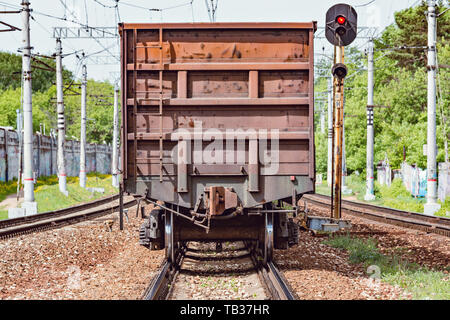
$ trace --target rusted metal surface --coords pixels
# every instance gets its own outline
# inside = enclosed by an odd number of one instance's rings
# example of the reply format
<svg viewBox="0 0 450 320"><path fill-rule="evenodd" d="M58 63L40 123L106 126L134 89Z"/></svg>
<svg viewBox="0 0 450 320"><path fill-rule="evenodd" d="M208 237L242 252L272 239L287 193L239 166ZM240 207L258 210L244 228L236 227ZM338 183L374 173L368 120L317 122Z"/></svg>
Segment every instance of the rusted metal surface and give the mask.
<svg viewBox="0 0 450 320"><path fill-rule="evenodd" d="M131 193L146 194L152 198L189 208L193 207L206 187L232 188L245 208L279 199L284 199L314 191L314 122L313 97L314 81L313 40L316 24L311 23L233 23L163 24L120 24L121 43L123 124L122 131L123 144L122 161L124 190ZM232 163L225 161L201 162L175 163L172 157L174 150L186 149L188 159L196 159L199 155L194 147L198 142L205 152L218 137L212 136L205 141L204 136L212 129L223 132L223 144L214 150L214 159L227 159L226 142L235 143L241 137L245 142L243 159L237 159ZM264 137L258 132L262 129L268 130L267 139L275 138L270 130L279 130L279 169L269 174L261 160L259 143ZM174 140L176 131L181 129L193 138L181 147ZM225 137L225 132L229 129L246 131L241 136ZM247 130L256 130L256 136L249 135Z"/></svg>
<svg viewBox="0 0 450 320"><path fill-rule="evenodd" d="M211 216L220 215L226 210L238 207L238 199L236 193L231 190L231 189L218 186L212 186L214 187L209 187L205 189L206 199L206 207L209 208L209 213Z"/></svg>

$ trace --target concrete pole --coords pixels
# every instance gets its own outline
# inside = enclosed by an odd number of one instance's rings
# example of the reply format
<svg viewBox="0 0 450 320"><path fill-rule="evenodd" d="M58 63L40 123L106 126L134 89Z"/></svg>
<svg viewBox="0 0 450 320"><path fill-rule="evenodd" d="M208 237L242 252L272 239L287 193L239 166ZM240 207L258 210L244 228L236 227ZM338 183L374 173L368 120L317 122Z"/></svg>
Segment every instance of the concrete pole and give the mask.
<svg viewBox="0 0 450 320"><path fill-rule="evenodd" d="M114 91L114 113L113 126L114 124L113 133L113 138L112 171L113 176L112 179L112 185L115 187L119 187L118 163L118 157L119 151L118 153L119 141L119 114L118 101L119 89L116 83Z"/></svg>
<svg viewBox="0 0 450 320"><path fill-rule="evenodd" d="M34 193L33 156L33 133L32 110L32 98L31 55L30 34L30 26L29 21L30 15L29 0L24 0L22 3L22 14L23 30L22 28L23 42L22 66L23 74L23 106L24 128L23 142L24 158L23 170L24 192L24 201L28 209L28 204L35 204ZM31 205L32 207L36 207L35 205Z"/></svg>
<svg viewBox="0 0 450 320"><path fill-rule="evenodd" d="M23 137L22 139L23 133L23 124L22 115L20 109L16 109L17 117L17 129L19 144L19 151L18 158L19 156L18 167L18 181L20 182L22 178L22 157ZM20 183L17 183L16 198L17 202L19 201L20 185Z"/></svg>
<svg viewBox="0 0 450 320"><path fill-rule="evenodd" d="M374 189L374 107L373 109L374 103L374 46L373 39L369 39L368 56L368 89L367 112L367 148L366 171L366 193L364 199L367 201L371 201L375 200Z"/></svg>
<svg viewBox="0 0 450 320"><path fill-rule="evenodd" d="M333 152L332 147L333 125L333 89L332 85L333 81L333 77L331 76L328 82L328 151L327 174L327 182L329 187L331 187L332 181L332 154Z"/></svg>
<svg viewBox="0 0 450 320"><path fill-rule="evenodd" d="M83 62L82 71L81 95L81 117L80 140L80 165L79 180L81 188L86 188L86 100L87 78L87 70L85 62Z"/></svg>
<svg viewBox="0 0 450 320"><path fill-rule="evenodd" d="M325 115L324 104L322 100L320 102L320 125L321 133L324 134L325 134Z"/></svg>
<svg viewBox="0 0 450 320"><path fill-rule="evenodd" d="M427 129L427 202L424 206L424 214L434 215L434 213L440 209L440 205L437 202L437 155L436 132L436 0L428 0L428 106L427 111L428 120Z"/></svg>
<svg viewBox="0 0 450 320"><path fill-rule="evenodd" d="M342 141L343 139L342 146L342 193L345 194L351 194L352 190L347 187L346 184L347 173L346 160L346 148L345 127L345 112L343 116L342 131ZM346 99L345 94L345 90L343 93L344 97L343 98L343 109L345 109L345 103Z"/></svg>
<svg viewBox="0 0 450 320"><path fill-rule="evenodd" d="M57 116L58 134L57 155L58 175L60 192L68 196L66 181L66 172L64 155L65 133L65 121L64 110L63 87L62 64L62 51L61 40L58 38L56 41L57 45L56 50L56 76L57 98Z"/></svg>

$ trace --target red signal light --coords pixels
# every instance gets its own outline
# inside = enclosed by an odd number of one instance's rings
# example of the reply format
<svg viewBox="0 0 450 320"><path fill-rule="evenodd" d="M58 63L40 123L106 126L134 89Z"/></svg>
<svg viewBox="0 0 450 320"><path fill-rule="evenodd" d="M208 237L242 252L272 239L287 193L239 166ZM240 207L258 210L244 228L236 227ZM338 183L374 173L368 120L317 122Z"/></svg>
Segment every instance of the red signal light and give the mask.
<svg viewBox="0 0 450 320"><path fill-rule="evenodd" d="M346 22L346 18L342 16L338 16L337 19L337 23L341 25L344 25Z"/></svg>

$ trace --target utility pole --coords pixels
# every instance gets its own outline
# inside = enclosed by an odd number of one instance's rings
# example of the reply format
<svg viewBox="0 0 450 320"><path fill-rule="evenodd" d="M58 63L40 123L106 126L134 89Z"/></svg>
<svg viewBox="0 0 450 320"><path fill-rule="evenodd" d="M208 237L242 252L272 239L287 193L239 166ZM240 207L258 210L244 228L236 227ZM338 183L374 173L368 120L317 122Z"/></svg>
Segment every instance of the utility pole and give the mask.
<svg viewBox="0 0 450 320"><path fill-rule="evenodd" d="M427 202L424 206L424 214L434 215L435 212L439 210L441 206L437 202L437 155L436 132L436 0L428 0L428 84L428 99L427 114L428 118L427 129Z"/></svg>
<svg viewBox="0 0 450 320"><path fill-rule="evenodd" d="M333 148L332 150L333 142L332 140L333 136L333 89L332 85L333 81L333 77L331 76L328 82L328 151L327 174L327 182L329 187L331 187L332 181L332 164L333 166L332 160Z"/></svg>
<svg viewBox="0 0 450 320"><path fill-rule="evenodd" d="M20 184L20 182L22 178L22 158L23 138L23 121L21 112L20 108L16 110L17 118L17 129L19 144L19 152L18 157L19 155L18 170L18 180L16 194L16 198L18 202L19 200ZM7 137L4 138L7 139Z"/></svg>
<svg viewBox="0 0 450 320"><path fill-rule="evenodd" d="M34 198L34 183L33 160L33 133L32 110L32 81L31 58L30 29L30 25L29 21L30 15L29 0L22 0L22 14L23 30L22 28L23 42L24 46L22 50L23 92L23 106L24 128L23 144L24 156L23 174L24 188L24 202L22 206L25 210L25 215L37 214L37 204Z"/></svg>
<svg viewBox="0 0 450 320"><path fill-rule="evenodd" d="M64 154L65 134L65 123L64 108L63 87L62 64L62 50L61 41L58 37L56 40L56 76L57 98L57 117L58 135L57 154L57 158L59 186L60 191L67 196L68 194L66 183L66 174Z"/></svg>
<svg viewBox="0 0 450 320"><path fill-rule="evenodd" d="M345 113L343 114L342 131L342 136L343 134L342 141L343 139L342 146L342 193L345 194L351 194L352 190L347 187L346 184L347 173L346 160L346 148L345 127ZM346 102L345 92L342 94L344 95L343 100L343 109L345 109L345 100Z"/></svg>
<svg viewBox="0 0 450 320"><path fill-rule="evenodd" d="M87 77L87 70L85 61L83 59L82 71L81 94L81 117L80 140L80 170L79 175L80 185L82 188L86 188L86 99Z"/></svg>
<svg viewBox="0 0 450 320"><path fill-rule="evenodd" d="M371 201L375 200L374 189L374 47L373 38L369 38L368 57L368 91L367 114L367 147L366 170L366 194L364 198L367 201Z"/></svg>
<svg viewBox="0 0 450 320"><path fill-rule="evenodd" d="M118 101L119 89L117 84L115 84L114 93L114 113L113 126L114 124L113 133L113 138L112 171L113 176L112 179L112 185L115 187L119 187L118 163L118 157L119 135L119 114Z"/></svg>
<svg viewBox="0 0 450 320"><path fill-rule="evenodd" d="M325 115L324 104L322 100L320 102L320 125L321 133L324 134L325 134Z"/></svg>

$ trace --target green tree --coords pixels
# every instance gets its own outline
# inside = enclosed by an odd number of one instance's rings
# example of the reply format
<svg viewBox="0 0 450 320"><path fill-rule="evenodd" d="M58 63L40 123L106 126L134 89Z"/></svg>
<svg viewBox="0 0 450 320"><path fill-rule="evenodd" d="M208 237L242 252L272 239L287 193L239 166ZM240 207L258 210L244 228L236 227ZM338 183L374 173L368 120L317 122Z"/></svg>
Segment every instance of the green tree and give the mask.
<svg viewBox="0 0 450 320"><path fill-rule="evenodd" d="M22 56L17 54L5 52L0 52L0 90L4 90L10 88L14 89L22 87L21 86ZM43 58L33 58L32 65L32 88L34 92L37 91L43 92L49 89L55 80L55 72L51 71L43 70L37 67L46 68L48 67L43 64L38 63L37 60L44 62L45 64L54 69L55 67L55 62L53 59ZM63 73L63 77L66 79L72 79L73 77L72 73L64 68Z"/></svg>
<svg viewBox="0 0 450 320"><path fill-rule="evenodd" d="M419 67L425 67L427 63L427 59L426 50L422 47L427 46L427 34L428 26L426 12L428 8L426 1L422 0L421 4L415 7L409 8L395 13L395 23L387 28L376 42L376 47L379 49L383 48L406 47L410 48L395 51L390 54L391 59L396 60L399 66L412 70ZM444 13L437 18L437 37L439 41L448 43L448 37L450 33L450 11L444 12L446 9L442 0L438 2L437 14Z"/></svg>

